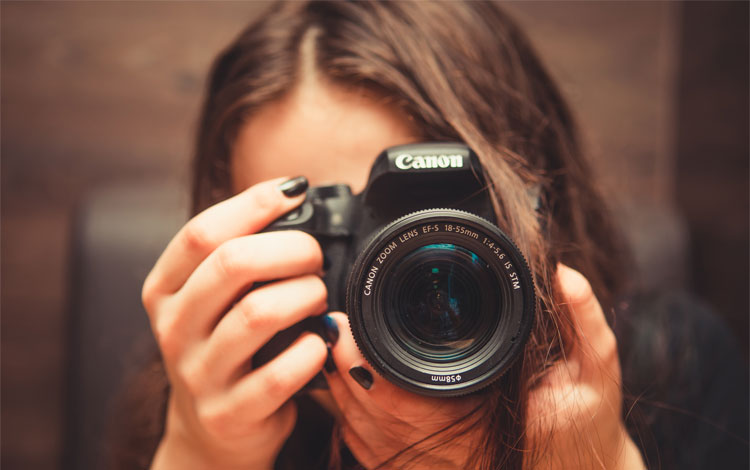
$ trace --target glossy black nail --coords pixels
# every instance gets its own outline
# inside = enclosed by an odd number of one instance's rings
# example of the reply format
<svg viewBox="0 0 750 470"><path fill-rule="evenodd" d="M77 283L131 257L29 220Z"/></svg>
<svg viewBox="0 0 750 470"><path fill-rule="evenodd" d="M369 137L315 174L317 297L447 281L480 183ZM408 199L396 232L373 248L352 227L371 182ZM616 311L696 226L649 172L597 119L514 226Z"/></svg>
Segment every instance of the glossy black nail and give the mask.
<svg viewBox="0 0 750 470"><path fill-rule="evenodd" d="M324 328L324 332L325 340L328 346L334 346L337 342L339 338L339 330L336 321L332 317L328 315L324 315L322 318Z"/></svg>
<svg viewBox="0 0 750 470"><path fill-rule="evenodd" d="M295 197L300 195L306 191L309 185L307 178L303 176L299 176L288 180L280 184L278 188L285 196L290 198Z"/></svg>
<svg viewBox="0 0 750 470"><path fill-rule="evenodd" d="M332 352L330 347L327 347L327 357L325 362L324 365L326 372L331 373L335 372L337 369L334 361L332 356Z"/></svg>
<svg viewBox="0 0 750 470"><path fill-rule="evenodd" d="M364 368L359 366L355 366L349 370L350 376L361 386L366 390L370 389L373 383L373 379L372 375L368 370Z"/></svg>

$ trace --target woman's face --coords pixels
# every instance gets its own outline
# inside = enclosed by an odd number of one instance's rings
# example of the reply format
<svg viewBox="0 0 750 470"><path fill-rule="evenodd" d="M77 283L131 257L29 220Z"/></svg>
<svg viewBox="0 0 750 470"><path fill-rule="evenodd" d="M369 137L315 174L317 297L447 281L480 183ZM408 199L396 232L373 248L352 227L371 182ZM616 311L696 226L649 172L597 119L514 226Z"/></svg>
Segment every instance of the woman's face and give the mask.
<svg viewBox="0 0 750 470"><path fill-rule="evenodd" d="M364 188L374 158L386 147L414 142L419 140L411 122L392 105L361 89L346 89L307 78L282 100L266 105L251 117L240 129L231 160L231 168L233 191L238 192L258 182L277 177L302 175L307 177L312 185L331 183L347 183L356 194Z"/></svg>

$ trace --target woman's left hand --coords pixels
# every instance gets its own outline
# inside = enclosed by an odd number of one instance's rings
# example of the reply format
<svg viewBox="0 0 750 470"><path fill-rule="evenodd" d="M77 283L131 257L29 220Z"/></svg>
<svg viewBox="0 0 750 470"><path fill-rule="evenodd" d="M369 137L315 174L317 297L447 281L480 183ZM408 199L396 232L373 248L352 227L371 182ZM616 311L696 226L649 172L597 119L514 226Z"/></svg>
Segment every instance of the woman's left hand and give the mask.
<svg viewBox="0 0 750 470"><path fill-rule="evenodd" d="M416 468L465 469L464 464L476 447L472 445L472 434L467 434L461 439L453 439L434 449L429 449L445 437L442 433L421 443L425 438L434 434L468 413L477 404L475 398L466 398L446 400L426 397L409 392L394 385L375 373L360 353L351 334L347 316L341 313L331 313L337 324L341 336L332 349L332 354L338 372L326 373L331 393L336 403L339 422L342 426L343 439L358 461L367 468L372 468L392 457L411 444L417 444L412 451L430 451L411 462ZM397 459L390 468L400 468L401 459ZM402 460L407 461L416 454L409 452ZM360 377L358 382L352 375Z"/></svg>

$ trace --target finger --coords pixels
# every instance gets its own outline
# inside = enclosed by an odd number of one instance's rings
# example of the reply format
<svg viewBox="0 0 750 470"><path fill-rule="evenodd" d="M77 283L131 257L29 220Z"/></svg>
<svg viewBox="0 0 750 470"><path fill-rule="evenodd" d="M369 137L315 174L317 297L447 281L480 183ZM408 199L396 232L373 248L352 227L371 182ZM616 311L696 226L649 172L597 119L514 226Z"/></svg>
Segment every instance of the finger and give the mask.
<svg viewBox="0 0 750 470"><path fill-rule="evenodd" d="M418 395L400 388L386 380L374 371L361 354L355 342L350 329L347 315L340 313L328 314L336 321L340 332L340 336L338 341L331 351L337 368L343 381L351 392L352 397L360 402L365 409L373 407L399 420L407 423L422 422L433 420L443 421L457 417L457 408L448 406L449 401ZM348 372L357 367L362 367L372 376L372 385L367 389Z"/></svg>
<svg viewBox="0 0 750 470"><path fill-rule="evenodd" d="M346 384L345 384L341 375L336 373L332 373L324 370L324 374L329 386L329 390L337 408L336 417L350 425L352 422L357 423L370 423L374 422L369 411L363 407L361 402L356 399Z"/></svg>
<svg viewBox="0 0 750 470"><path fill-rule="evenodd" d="M221 320L207 341L205 352L201 360L214 365L211 380L219 384L225 384L237 378L236 374L241 373L241 368L261 346L268 342L277 332L290 327L307 317L324 313L327 308L327 292L323 281L316 275L306 275L272 283L252 291L237 303Z"/></svg>
<svg viewBox="0 0 750 470"><path fill-rule="evenodd" d="M267 449L280 448L293 429L298 415L297 407L294 401L288 401L267 418L258 422L249 422L242 419L225 399L225 395L220 394L208 399L201 400L196 405L196 411L199 422L204 432L221 442L228 442L240 439L245 441L251 435L253 448L268 450L257 457L265 457L269 455L277 455L278 451L272 452ZM271 468L274 460L270 462L256 462L251 468ZM247 448L233 449L229 445L225 451L227 453L238 450L245 453Z"/></svg>
<svg viewBox="0 0 750 470"><path fill-rule="evenodd" d="M344 381L343 375L335 371L330 371L324 368L323 372L329 387L329 391L336 407L335 416L344 421L354 421L373 422L371 413L372 409L368 410L363 407L361 402L355 398L348 386Z"/></svg>
<svg viewBox="0 0 750 470"><path fill-rule="evenodd" d="M337 410L337 419L341 426L343 440L361 464L367 468L374 467L380 460L373 449L386 449L390 447L381 440L386 436L396 439L398 434L395 428L414 439L414 428L409 424L405 425L373 407L367 409L353 394L345 382L341 374L324 372L329 386L329 390L335 401ZM363 440L360 436L367 436L367 441ZM410 428L403 432L405 427Z"/></svg>
<svg viewBox="0 0 750 470"><path fill-rule="evenodd" d="M582 274L564 265L558 264L557 276L562 299L562 303L568 307L570 313L573 326L578 337L577 342L579 346L584 345L588 348L574 347L571 351L572 360L581 360L581 369L587 369L594 361L582 356L586 355L587 348L596 358L610 366L617 362L616 347L616 340L614 334L608 324L601 306L595 296L590 284Z"/></svg>
<svg viewBox="0 0 750 470"><path fill-rule="evenodd" d="M286 278L319 272L322 268L323 256L317 241L309 234L298 231L282 231L257 234L238 238L226 242L201 263L177 293L164 301L162 312L155 319L155 328L158 335L166 329L172 334L180 337L185 344L209 336L218 319L230 306L235 299L254 282Z"/></svg>
<svg viewBox="0 0 750 470"><path fill-rule="evenodd" d="M144 283L144 304L160 294L172 293L178 290L197 266L216 248L230 239L258 232L275 220L301 203L304 199L304 193L291 197L286 197L278 187L289 178L279 178L255 185L239 194L205 210L193 218L176 234L158 260ZM306 188L307 184L305 179L301 184Z"/></svg>
<svg viewBox="0 0 750 470"><path fill-rule="evenodd" d="M240 379L221 402L221 406L233 412L238 420L249 423L262 421L274 413L321 370L327 354L325 343L319 336L312 333L304 333L285 350L271 361Z"/></svg>

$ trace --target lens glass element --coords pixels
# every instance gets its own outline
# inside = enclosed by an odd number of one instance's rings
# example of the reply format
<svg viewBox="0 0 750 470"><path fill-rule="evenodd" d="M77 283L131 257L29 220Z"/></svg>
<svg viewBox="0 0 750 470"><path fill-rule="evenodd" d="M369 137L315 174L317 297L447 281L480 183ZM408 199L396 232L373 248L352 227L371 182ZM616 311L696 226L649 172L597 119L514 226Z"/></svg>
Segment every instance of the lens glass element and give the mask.
<svg viewBox="0 0 750 470"><path fill-rule="evenodd" d="M440 243L420 247L397 261L388 272L382 294L385 301L386 323L397 341L414 355L430 362L454 361L467 356L483 344L483 340L493 332L499 320L499 296L498 281L486 262L475 253L459 245Z"/></svg>

